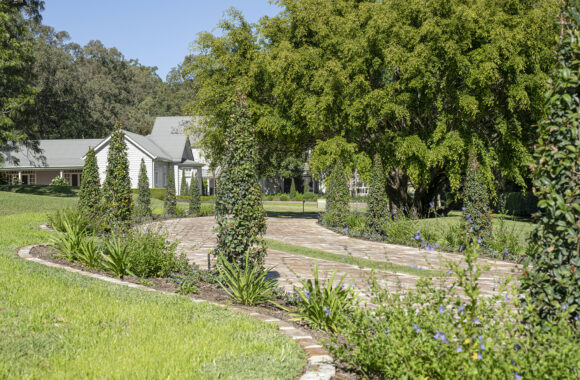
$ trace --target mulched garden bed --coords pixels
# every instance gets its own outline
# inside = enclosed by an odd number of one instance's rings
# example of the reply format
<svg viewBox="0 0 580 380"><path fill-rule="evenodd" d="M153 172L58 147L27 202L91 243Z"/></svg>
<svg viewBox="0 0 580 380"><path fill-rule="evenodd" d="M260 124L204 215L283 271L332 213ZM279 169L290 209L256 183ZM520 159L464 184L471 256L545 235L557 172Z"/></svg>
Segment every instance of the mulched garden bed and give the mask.
<svg viewBox="0 0 580 380"><path fill-rule="evenodd" d="M288 320L294 317L289 313L273 305L267 304L252 307L234 303L223 289L219 285L200 281L197 285L200 293L188 295L186 297L205 300L226 305L234 305L239 308L247 310L251 312L258 312L282 320L306 331L321 344L324 340L328 338L328 334L323 331L310 328L308 324ZM52 248L48 245L40 245L33 247L30 251L30 255L57 264L70 267L87 272L112 277L109 272L85 267L79 263L69 261L54 255ZM122 280L133 283L146 286L156 290L168 292L175 292L177 288L175 284L167 280L167 278L149 278L144 279L154 285L145 284L142 278L131 276L124 276ZM343 380L353 380L362 378L357 374L347 371L345 367L339 362L335 362L336 368L336 375L332 379ZM294 308L283 299L275 299L276 303L288 309Z"/></svg>

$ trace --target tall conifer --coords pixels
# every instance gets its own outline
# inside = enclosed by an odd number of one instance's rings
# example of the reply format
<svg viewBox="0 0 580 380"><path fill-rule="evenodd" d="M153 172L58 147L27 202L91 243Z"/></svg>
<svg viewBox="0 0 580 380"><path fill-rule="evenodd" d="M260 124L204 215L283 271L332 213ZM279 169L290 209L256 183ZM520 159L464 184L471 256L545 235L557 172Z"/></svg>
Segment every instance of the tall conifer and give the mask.
<svg viewBox="0 0 580 380"><path fill-rule="evenodd" d="M101 201L101 194L100 181L96 157L94 149L91 147L87 153L82 174L81 186L79 194L79 207L85 212L90 215L96 215L98 212L98 208Z"/></svg>
<svg viewBox="0 0 580 380"><path fill-rule="evenodd" d="M123 131L117 126L110 139L105 181L103 187L104 212L111 223L127 222L131 219L133 205L129 172L129 165L127 157L127 147Z"/></svg>
<svg viewBox="0 0 580 380"><path fill-rule="evenodd" d="M182 169L181 174L181 175L180 196L186 196L188 193L188 187L185 175L185 171L186 170Z"/></svg>
<svg viewBox="0 0 580 380"><path fill-rule="evenodd" d="M151 216L151 197L150 192L149 181L145 164L144 160L142 157L140 167L138 187L138 196L137 203L136 207L137 215L141 217L146 217Z"/></svg>
<svg viewBox="0 0 580 380"><path fill-rule="evenodd" d="M201 207L201 203L200 194L197 177L192 176L190 187L190 191L189 214L191 216L199 216Z"/></svg>
<svg viewBox="0 0 580 380"><path fill-rule="evenodd" d="M386 193L386 188L385 177L380 156L377 153L374 158L374 164L372 176L370 183L368 199L368 208L366 226L371 233L382 233L382 228L388 216L388 201Z"/></svg>
<svg viewBox="0 0 580 380"><path fill-rule="evenodd" d="M168 172L167 179L167 183L166 194L164 202L164 214L171 216L175 216L177 212L176 201L175 187L174 170L172 166L170 166Z"/></svg>

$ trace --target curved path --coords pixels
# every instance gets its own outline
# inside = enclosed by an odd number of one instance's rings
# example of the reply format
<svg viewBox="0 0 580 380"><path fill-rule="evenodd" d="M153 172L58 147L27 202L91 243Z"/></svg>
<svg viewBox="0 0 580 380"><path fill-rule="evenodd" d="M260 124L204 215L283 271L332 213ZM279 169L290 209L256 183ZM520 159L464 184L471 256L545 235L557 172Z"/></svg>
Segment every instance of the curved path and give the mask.
<svg viewBox="0 0 580 380"><path fill-rule="evenodd" d="M463 256L459 254L431 252L415 248L351 238L333 232L317 224L316 219L292 218L268 218L266 237L305 247L322 250L338 254L364 258L377 261L385 261L400 265L415 266L437 269L445 268L448 260L461 261ZM353 283L356 289L364 293L368 290L368 281L370 274L370 269L297 255L269 249L266 259L266 266L273 266L281 286L288 290L292 290L293 285L298 285L300 280L311 278L315 262L318 262L320 279L328 279L335 269L338 277L346 273L349 282ZM185 253L190 261L202 268L208 268L208 255L216 244L216 238L213 231L215 224L214 216L194 218L172 219L159 222L159 226L167 231L170 240L179 240L178 250ZM498 281L508 276L514 277L520 274L521 267L511 263L480 258L479 263L490 266L490 270L483 273L480 280L482 294L493 294L496 290ZM414 275L381 271L377 271L378 282L383 286L393 289L400 285L404 288L413 288L419 277ZM450 280L441 279L441 285ZM214 265L213 255L210 259Z"/></svg>

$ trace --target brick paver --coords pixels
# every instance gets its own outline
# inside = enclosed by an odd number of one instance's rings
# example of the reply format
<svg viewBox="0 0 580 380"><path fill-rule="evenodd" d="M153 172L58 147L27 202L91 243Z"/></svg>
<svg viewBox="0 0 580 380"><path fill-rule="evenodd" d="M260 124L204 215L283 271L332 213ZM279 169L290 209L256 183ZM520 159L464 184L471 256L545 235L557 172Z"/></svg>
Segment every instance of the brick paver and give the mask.
<svg viewBox="0 0 580 380"><path fill-rule="evenodd" d="M328 251L333 253L410 266L414 265L436 269L444 268L447 260L462 260L462 255L449 253L429 252L415 248L351 238L333 232L317 224L316 220L305 218L268 218L266 237L301 246ZM273 250L269 250L266 259L266 265L274 267L273 275L277 277L280 285L289 290L301 280L311 278L315 262L318 262L319 274L320 279L328 279L335 269L338 277L347 274L347 283L352 283L358 291L365 293L368 289L369 269L346 264L314 259L298 255ZM216 238L213 230L215 221L213 217L174 219L158 222L166 230L170 239L180 240L178 249L186 254L189 260L202 268L206 268L208 264L208 255L216 244ZM482 294L490 294L495 292L498 281L509 275L513 277L520 273L521 268L512 263L486 259L479 259L482 264L489 265L491 269L483 274L480 280ZM400 285L404 288L413 288L418 278L413 275L383 271L376 271L379 284L392 289ZM216 261L211 256L211 266ZM449 280L441 280L442 284Z"/></svg>

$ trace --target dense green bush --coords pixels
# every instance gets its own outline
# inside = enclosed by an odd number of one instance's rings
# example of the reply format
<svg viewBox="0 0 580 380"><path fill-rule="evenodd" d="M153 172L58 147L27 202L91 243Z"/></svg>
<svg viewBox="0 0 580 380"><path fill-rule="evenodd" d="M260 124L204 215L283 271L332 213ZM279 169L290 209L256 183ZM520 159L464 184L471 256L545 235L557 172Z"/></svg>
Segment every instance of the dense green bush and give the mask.
<svg viewBox="0 0 580 380"><path fill-rule="evenodd" d="M100 180L97 162L94 149L90 148L86 156L82 174L81 185L79 193L79 207L90 216L99 216L99 209L101 202L101 195Z"/></svg>
<svg viewBox="0 0 580 380"><path fill-rule="evenodd" d="M295 200L295 198L297 194L295 183L294 177L293 179L292 177L290 190L289 192L289 196L291 200Z"/></svg>
<svg viewBox="0 0 580 380"><path fill-rule="evenodd" d="M135 275L132 271L130 259L131 250L126 241L121 236L111 236L106 240L104 249L102 253L103 258L102 263L104 269L109 271L121 279L126 275Z"/></svg>
<svg viewBox="0 0 580 380"><path fill-rule="evenodd" d="M80 223L77 223L72 219L65 217L61 222L60 228L62 228L62 232L58 232L55 237L51 241L51 246L57 256L72 262L79 260L84 239L87 237L88 230L86 226Z"/></svg>
<svg viewBox="0 0 580 380"><path fill-rule="evenodd" d="M228 262L235 263L242 268L246 265L245 258L249 255L252 266L261 266L266 252L262 237L266 230L265 213L262 204L262 195L256 169L257 154L253 128L250 123L248 107L244 96L240 96L232 108L231 124L225 139L225 150L221 165L221 172L217 188L216 207L217 235L217 245L213 254L224 257Z"/></svg>
<svg viewBox="0 0 580 380"><path fill-rule="evenodd" d="M60 177L55 177L51 180L50 185L50 186L61 187L68 187L69 185L68 181L63 177L58 176Z"/></svg>
<svg viewBox="0 0 580 380"><path fill-rule="evenodd" d="M468 166L463 188L462 198L464 205L464 225L467 232L466 236L475 241L480 241L487 242L491 236L492 228L489 194L485 181L479 169L479 165L476 152L472 149L469 153Z"/></svg>
<svg viewBox="0 0 580 380"><path fill-rule="evenodd" d="M562 309L557 321L548 325L545 329L523 322L519 300L508 292L507 282L498 285L500 293L492 297L480 297L477 281L483 270L476 265L477 254L475 246L466 251L465 263L455 263L451 268L456 286L436 286L430 279L423 279L418 282L416 290L404 291L401 287L396 293L380 288L375 278L371 279L371 298L372 308L358 308L347 314L338 328L339 334L333 335L327 347L337 359L365 377L392 378L463 378L467 379L518 378L538 379L543 378L577 379L580 375L580 329L564 321L569 317L569 311Z"/></svg>
<svg viewBox="0 0 580 380"><path fill-rule="evenodd" d="M339 160L334 167L326 182L327 187L326 210L324 217L324 221L333 227L346 227L347 218L349 213L349 200L350 196L347 183L347 180L342 162Z"/></svg>
<svg viewBox="0 0 580 380"><path fill-rule="evenodd" d="M174 169L170 166L167 176L167 184L165 197L164 202L164 214L170 216L176 216L177 212L175 188Z"/></svg>
<svg viewBox="0 0 580 380"><path fill-rule="evenodd" d="M65 223L71 224L83 229L90 233L97 231L99 226L98 221L84 213L77 207L66 207L58 210L53 213L47 215L48 221L50 226L57 231L62 232L66 232Z"/></svg>
<svg viewBox="0 0 580 380"><path fill-rule="evenodd" d="M534 194L529 192L524 194L520 192L518 192L503 194L499 201L503 204L497 209L505 209L505 213L509 215L524 217L528 217L537 212L538 208L537 206L538 198Z"/></svg>
<svg viewBox="0 0 580 380"><path fill-rule="evenodd" d="M105 180L103 186L103 207L105 222L108 228L115 228L129 224L132 214L133 204L129 171L129 165L127 157L127 147L122 129L116 128L109 141L109 147Z"/></svg>
<svg viewBox="0 0 580 380"><path fill-rule="evenodd" d="M199 187L197 178L192 176L190 188L189 198L189 216L193 216L195 217L200 215L201 207L201 203Z"/></svg>
<svg viewBox="0 0 580 380"><path fill-rule="evenodd" d="M380 156L377 153L374 158L374 165L369 189L367 215L366 227L369 232L374 233L381 233L383 225L386 221L389 214L388 205L388 201L385 188L386 188L385 177Z"/></svg>
<svg viewBox="0 0 580 380"><path fill-rule="evenodd" d="M131 231L127 236L122 238L122 243L128 247L128 266L134 274L139 277L166 277L186 264L185 257L176 255L177 242L170 243L167 239L167 236L162 231L153 231L149 229L143 230L137 230Z"/></svg>
<svg viewBox="0 0 580 380"><path fill-rule="evenodd" d="M295 202L296 201L302 202L304 199L304 198L303 194L297 193L297 194L294 198Z"/></svg>
<svg viewBox="0 0 580 380"><path fill-rule="evenodd" d="M289 196L287 194L283 194L279 196L279 200L282 201L287 201L289 200Z"/></svg>
<svg viewBox="0 0 580 380"><path fill-rule="evenodd" d="M136 204L135 211L138 217L142 218L151 216L152 213L151 208L151 192L149 186L149 181L145 164L143 157L141 160L139 175L138 180L138 196Z"/></svg>
<svg viewBox="0 0 580 380"><path fill-rule="evenodd" d="M311 192L305 192L304 195L304 200L307 201L313 201L317 200L317 195L315 193Z"/></svg>
<svg viewBox="0 0 580 380"><path fill-rule="evenodd" d="M538 205L537 224L531 239L533 248L521 281L523 289L530 295L533 307L547 320L554 318L563 307L567 307L571 317L579 318L580 312L580 117L580 1L569 1L560 19L561 34L558 49L559 64L547 95L549 110L548 120L540 126L540 137L535 154L534 180L535 192L539 199Z"/></svg>

